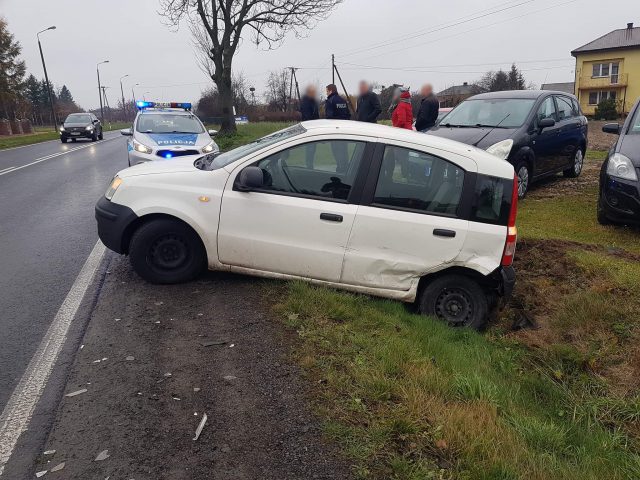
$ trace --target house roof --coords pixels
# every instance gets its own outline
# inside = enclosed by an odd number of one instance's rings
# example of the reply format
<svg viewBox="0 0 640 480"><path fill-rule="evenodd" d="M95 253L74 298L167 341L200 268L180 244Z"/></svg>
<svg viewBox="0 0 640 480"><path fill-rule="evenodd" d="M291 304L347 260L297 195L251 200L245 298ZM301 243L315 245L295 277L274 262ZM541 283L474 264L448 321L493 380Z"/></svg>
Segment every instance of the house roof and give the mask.
<svg viewBox="0 0 640 480"><path fill-rule="evenodd" d="M541 85L541 90L547 90L558 91L571 94L574 94L575 90L575 82L564 82L562 83L549 83Z"/></svg>
<svg viewBox="0 0 640 480"><path fill-rule="evenodd" d="M633 48L640 48L640 27L633 28L632 24L627 28L615 30L600 37L595 40L575 49L571 53L574 57L578 53L592 52L593 51L622 49Z"/></svg>
<svg viewBox="0 0 640 480"><path fill-rule="evenodd" d="M466 95L470 95L474 93L473 86L466 84L461 85L452 86L442 91L437 93L436 96L451 96Z"/></svg>

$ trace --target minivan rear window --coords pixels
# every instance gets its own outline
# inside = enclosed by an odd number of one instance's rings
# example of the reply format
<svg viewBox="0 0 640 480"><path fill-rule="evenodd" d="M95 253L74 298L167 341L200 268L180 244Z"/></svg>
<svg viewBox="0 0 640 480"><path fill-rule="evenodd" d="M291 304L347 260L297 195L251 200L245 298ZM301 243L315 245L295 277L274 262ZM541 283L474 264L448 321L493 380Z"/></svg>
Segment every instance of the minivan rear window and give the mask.
<svg viewBox="0 0 640 480"><path fill-rule="evenodd" d="M508 226L508 221L511 204L513 185L513 180L482 175L478 175L477 177L470 221Z"/></svg>

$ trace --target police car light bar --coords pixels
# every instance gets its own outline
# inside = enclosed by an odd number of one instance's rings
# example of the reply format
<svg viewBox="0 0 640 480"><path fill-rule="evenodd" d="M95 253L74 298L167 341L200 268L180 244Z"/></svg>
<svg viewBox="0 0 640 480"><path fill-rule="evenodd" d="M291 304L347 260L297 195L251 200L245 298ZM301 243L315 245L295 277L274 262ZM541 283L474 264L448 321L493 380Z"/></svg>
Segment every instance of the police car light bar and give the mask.
<svg viewBox="0 0 640 480"><path fill-rule="evenodd" d="M191 110L193 104L186 102L180 102L182 103L174 102L157 102L137 101L136 105L139 110L150 108L174 108L178 109Z"/></svg>

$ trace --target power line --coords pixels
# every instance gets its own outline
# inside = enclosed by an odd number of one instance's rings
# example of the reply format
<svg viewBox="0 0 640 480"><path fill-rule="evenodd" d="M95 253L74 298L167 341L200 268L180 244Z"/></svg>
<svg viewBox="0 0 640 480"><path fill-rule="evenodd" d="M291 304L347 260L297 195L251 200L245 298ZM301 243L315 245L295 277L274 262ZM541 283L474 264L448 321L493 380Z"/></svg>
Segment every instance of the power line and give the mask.
<svg viewBox="0 0 640 480"><path fill-rule="evenodd" d="M432 65L423 67L413 66L410 68L440 68L457 67L480 66L502 65L509 64L529 64L553 62L565 61L569 60L566 58L559 58L555 59L527 60L510 60L490 62L483 63L463 64ZM369 65L364 65L356 63L346 62L338 62L342 65L345 65L363 67L369 67Z"/></svg>
<svg viewBox="0 0 640 480"><path fill-rule="evenodd" d="M343 68L346 70L389 70L422 73L438 73L461 74L478 74L487 73L484 71L462 71L440 70L433 70L428 67L390 67L367 65L356 65L356 68ZM573 67L573 64L568 64L566 65L562 65L543 67L524 69L519 69L522 71L534 71L543 70L541 71L556 69L561 69ZM345 63L341 63L340 65L345 65Z"/></svg>

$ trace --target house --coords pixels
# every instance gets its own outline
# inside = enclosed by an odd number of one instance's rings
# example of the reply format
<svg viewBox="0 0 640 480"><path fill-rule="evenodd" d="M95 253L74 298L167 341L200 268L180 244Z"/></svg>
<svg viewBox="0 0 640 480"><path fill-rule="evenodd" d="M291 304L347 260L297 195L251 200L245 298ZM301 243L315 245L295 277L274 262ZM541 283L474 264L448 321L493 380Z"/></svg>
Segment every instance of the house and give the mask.
<svg viewBox="0 0 640 480"><path fill-rule="evenodd" d="M440 108L450 108L456 106L471 96L477 93L473 86L468 84L468 82L464 82L462 85L452 86L436 94L437 97L440 103Z"/></svg>
<svg viewBox="0 0 640 480"><path fill-rule="evenodd" d="M583 112L588 115L594 115L597 104L604 99L612 98L617 101L622 114L628 113L635 101L640 95L640 28L634 27L633 23L628 23L627 28L615 30L580 47L570 52L576 59L575 82L575 94L579 99Z"/></svg>
<svg viewBox="0 0 640 480"><path fill-rule="evenodd" d="M574 94L575 88L575 82L565 82L561 83L550 83L541 85L541 90L546 90L557 91L572 94Z"/></svg>

